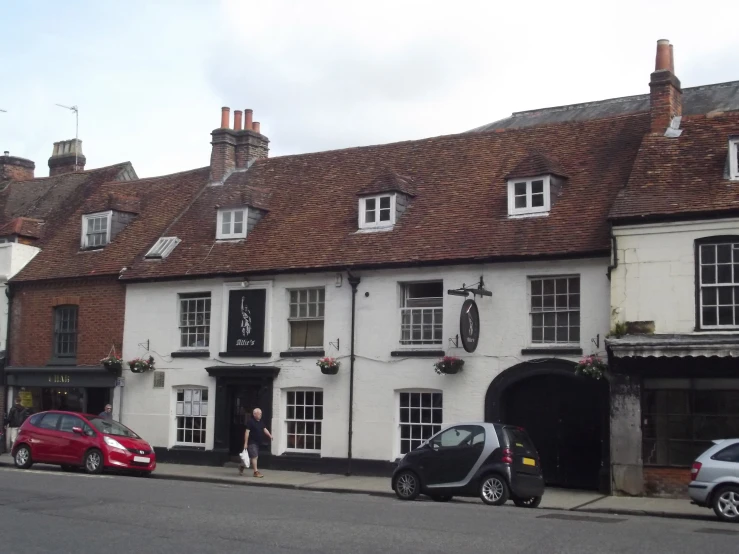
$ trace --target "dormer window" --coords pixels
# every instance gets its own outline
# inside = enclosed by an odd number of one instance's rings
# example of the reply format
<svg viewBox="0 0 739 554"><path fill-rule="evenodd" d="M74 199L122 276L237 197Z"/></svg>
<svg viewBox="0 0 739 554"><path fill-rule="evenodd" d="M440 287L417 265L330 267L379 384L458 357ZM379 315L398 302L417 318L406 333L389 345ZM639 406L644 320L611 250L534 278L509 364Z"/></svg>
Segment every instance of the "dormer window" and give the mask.
<svg viewBox="0 0 739 554"><path fill-rule="evenodd" d="M82 237L81 244L82 248L100 248L110 243L112 216L112 211L102 212L84 215L82 222Z"/></svg>
<svg viewBox="0 0 739 554"><path fill-rule="evenodd" d="M729 139L729 175L731 180L739 180L739 137L736 136Z"/></svg>
<svg viewBox="0 0 739 554"><path fill-rule="evenodd" d="M238 208L218 209L217 224L217 230L216 239L236 239L245 238L247 234L247 223L248 207L240 207Z"/></svg>
<svg viewBox="0 0 739 554"><path fill-rule="evenodd" d="M522 179L510 179L508 182L508 212L510 216L546 213L550 211L550 175L532 178Z"/></svg>
<svg viewBox="0 0 739 554"><path fill-rule="evenodd" d="M396 206L396 193L359 198L359 229L369 229L391 227L395 224Z"/></svg>

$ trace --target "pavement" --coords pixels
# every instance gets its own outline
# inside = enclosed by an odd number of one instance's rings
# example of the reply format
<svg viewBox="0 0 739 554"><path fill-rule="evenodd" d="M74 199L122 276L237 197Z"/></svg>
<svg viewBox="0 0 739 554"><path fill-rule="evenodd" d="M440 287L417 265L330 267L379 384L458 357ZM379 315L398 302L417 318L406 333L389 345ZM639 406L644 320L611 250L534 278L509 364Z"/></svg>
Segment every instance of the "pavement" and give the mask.
<svg viewBox="0 0 739 554"><path fill-rule="evenodd" d="M241 552L265 554L370 553L395 554L464 552L469 554L498 552L536 554L611 554L629 552L648 552L652 554L687 554L736 551L739 528L721 522L588 514L557 510L518 508L512 505L491 508L478 501L439 503L422 499L409 503L373 494L334 494L306 488L288 490L267 486L248 486L110 475L93 476L35 467L24 472L11 467L0 468L0 552L98 554L139 553L176 554L223 552Z"/></svg>
<svg viewBox="0 0 739 554"><path fill-rule="evenodd" d="M382 477L353 476L289 471L264 470L264 479L253 478L250 470L245 471L244 476L239 476L236 463L225 467L218 467L172 464L158 464L152 479L202 482L207 483L288 489L321 492L366 494L376 496L395 496L390 487L390 479ZM689 499L607 496L594 492L552 488L548 488L543 496L540 508L545 509L623 515L631 515L713 520L713 511L690 504ZM13 461L9 455L3 453L0 457L0 466L13 466ZM480 503L480 499L454 498L458 502ZM37 465L33 469L59 470L53 466Z"/></svg>

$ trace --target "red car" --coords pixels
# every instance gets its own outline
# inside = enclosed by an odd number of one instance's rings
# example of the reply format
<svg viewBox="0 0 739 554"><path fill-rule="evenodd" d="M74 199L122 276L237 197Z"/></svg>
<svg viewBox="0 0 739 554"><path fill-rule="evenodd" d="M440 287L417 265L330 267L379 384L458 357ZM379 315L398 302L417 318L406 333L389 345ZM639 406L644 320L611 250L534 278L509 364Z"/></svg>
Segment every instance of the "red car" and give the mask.
<svg viewBox="0 0 739 554"><path fill-rule="evenodd" d="M122 424L112 420L90 415L59 411L47 411L30 416L22 425L11 452L17 468L28 469L35 463L57 464L67 471L79 467L84 468L87 473L96 474L102 473L104 469L131 470L142 476L149 476L156 466L155 454L151 445Z"/></svg>

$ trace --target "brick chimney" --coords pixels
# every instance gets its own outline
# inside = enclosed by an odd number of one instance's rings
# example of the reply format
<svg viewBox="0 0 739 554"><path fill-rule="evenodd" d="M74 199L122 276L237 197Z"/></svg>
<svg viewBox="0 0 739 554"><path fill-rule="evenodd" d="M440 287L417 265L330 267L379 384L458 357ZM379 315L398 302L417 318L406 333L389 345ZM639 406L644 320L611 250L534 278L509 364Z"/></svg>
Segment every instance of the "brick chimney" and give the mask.
<svg viewBox="0 0 739 554"><path fill-rule="evenodd" d="M10 156L7 150L0 158L0 182L7 180L20 181L30 180L34 179L35 163L30 160L14 156Z"/></svg>
<svg viewBox="0 0 739 554"><path fill-rule="evenodd" d="M260 133L259 123L253 122L253 113L251 109L244 110L243 125L242 130L242 111L236 111L234 115L234 127L230 128L230 108L223 106L221 116L221 128L212 131L211 178L211 183L222 183L233 170L247 168L249 163L257 159L268 157L268 149L269 139Z"/></svg>
<svg viewBox="0 0 739 554"><path fill-rule="evenodd" d="M83 171L86 163L86 159L82 152L82 141L77 139L73 139L59 142L55 142L52 155L48 160L49 170L49 176L54 176L79 171Z"/></svg>
<svg viewBox="0 0 739 554"><path fill-rule="evenodd" d="M682 115L682 94L681 83L674 73L674 62L673 49L668 40L662 39L657 42L657 48L655 66L655 71L651 74L650 85L650 110L651 132L663 134L670 124L673 117Z"/></svg>

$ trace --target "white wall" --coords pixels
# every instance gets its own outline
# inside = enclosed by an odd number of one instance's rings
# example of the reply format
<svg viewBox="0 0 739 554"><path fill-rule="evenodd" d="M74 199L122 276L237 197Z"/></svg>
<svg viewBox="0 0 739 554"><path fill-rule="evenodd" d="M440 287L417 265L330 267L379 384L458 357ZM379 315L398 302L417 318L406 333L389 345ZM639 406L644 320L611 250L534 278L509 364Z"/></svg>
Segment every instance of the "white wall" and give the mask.
<svg viewBox="0 0 739 554"><path fill-rule="evenodd" d="M4 351L6 347L7 332L8 300L6 294L6 282L20 271L25 265L29 263L40 250L39 248L19 243L0 243L0 351Z"/></svg>
<svg viewBox="0 0 739 554"><path fill-rule="evenodd" d="M520 349L530 347L530 324L527 276L581 275L581 347L586 355L598 350L591 341L600 333L600 352L604 352L603 339L609 328L609 284L606 274L608 259L487 265L362 272L357 294L354 433L353 453L356 458L391 460L399 455L397 391L404 389L443 390L444 423L484 419L484 398L491 381L503 370L539 355L523 355ZM344 274L342 286L336 287L336 274L275 275L268 293L268 340L264 351L272 351L272 359L228 358L218 361L218 351L223 351L222 334L224 281L219 279L155 283L128 284L123 351L125 360L145 354L147 341L158 368L166 371L165 389L153 389L153 375L125 373L123 420L157 446L174 446L174 387L186 385L209 386L208 449L212 448L215 381L203 368L221 363L275 365L282 368L274 384L272 424L276 435L273 453L283 453L286 447L284 415L285 389L296 387L316 387L324 390L324 409L321 456L344 458L347 454L351 289ZM391 357L391 351L400 350L399 282L444 279L444 290L478 282L481 274L494 297L478 299L481 324L480 347L471 355L447 342L459 333L459 312L464 298L445 295L443 344L434 348L466 359L464 370L456 376L438 376L432 367L436 359ZM280 359L279 352L288 349L288 288L325 286L326 298L324 337L326 355L341 358L342 366L337 376L322 375L314 357ZM211 291L211 359L170 358L170 353L178 349L177 293ZM340 339L340 352L328 346Z"/></svg>
<svg viewBox="0 0 739 554"><path fill-rule="evenodd" d="M614 227L617 244L618 267L612 272L611 287L612 323L630 321L655 321L655 333L692 333L695 329L695 240L711 236L739 234L739 219L668 223Z"/></svg>

